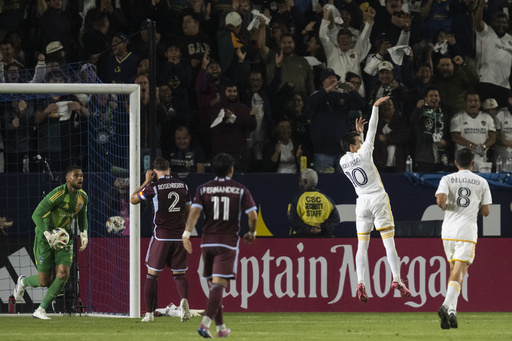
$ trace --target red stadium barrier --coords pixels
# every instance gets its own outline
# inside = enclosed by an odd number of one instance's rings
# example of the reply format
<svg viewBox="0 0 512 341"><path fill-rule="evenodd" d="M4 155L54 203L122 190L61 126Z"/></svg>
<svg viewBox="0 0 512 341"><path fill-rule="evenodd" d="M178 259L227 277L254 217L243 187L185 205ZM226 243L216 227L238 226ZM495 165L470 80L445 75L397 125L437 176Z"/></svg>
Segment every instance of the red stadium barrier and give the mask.
<svg viewBox="0 0 512 341"><path fill-rule="evenodd" d="M369 249L369 277L366 284L369 300L367 304L360 303L354 294L357 283L355 268L356 239L295 239L259 238L252 246L241 242L237 280L228 287L223 303L226 312L380 312L409 312L436 311L443 302L448 278L449 265L444 256L441 239L396 239L397 250L401 260L401 274L413 297L401 298L398 293L391 290L391 275L380 238L374 238ZM458 311L512 311L512 294L506 285L512 282L512 272L506 271L510 256L510 240L506 238L481 238L477 244L475 262L470 268L459 298ZM199 238L192 238L194 252L189 258L187 277L190 285L190 306L195 309L204 309L207 299L207 284L199 277L201 272ZM170 271L166 269L159 278L159 307L164 307L171 302L178 304L179 300ZM81 296L87 298L92 286L102 286L101 281L90 282L87 276L90 266L94 272L101 270L101 264L87 264L87 253L79 256L81 271ZM146 269L142 262L150 239L144 238L141 242L141 310L145 310L143 291ZM105 242L106 238L92 238L90 244ZM499 295L499 299L489 299L491 290ZM92 306L101 307L103 303L92 301Z"/></svg>

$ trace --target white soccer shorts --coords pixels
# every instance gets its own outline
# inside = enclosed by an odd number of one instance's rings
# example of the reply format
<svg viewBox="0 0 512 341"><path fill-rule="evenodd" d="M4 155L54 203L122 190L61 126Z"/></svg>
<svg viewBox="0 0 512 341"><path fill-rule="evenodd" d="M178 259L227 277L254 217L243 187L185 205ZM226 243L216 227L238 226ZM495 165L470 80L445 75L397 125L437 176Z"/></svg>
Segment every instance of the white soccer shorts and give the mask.
<svg viewBox="0 0 512 341"><path fill-rule="evenodd" d="M446 257L449 262L457 261L464 262L468 262L470 265L474 261L475 253L476 243L454 240L443 240L443 244Z"/></svg>

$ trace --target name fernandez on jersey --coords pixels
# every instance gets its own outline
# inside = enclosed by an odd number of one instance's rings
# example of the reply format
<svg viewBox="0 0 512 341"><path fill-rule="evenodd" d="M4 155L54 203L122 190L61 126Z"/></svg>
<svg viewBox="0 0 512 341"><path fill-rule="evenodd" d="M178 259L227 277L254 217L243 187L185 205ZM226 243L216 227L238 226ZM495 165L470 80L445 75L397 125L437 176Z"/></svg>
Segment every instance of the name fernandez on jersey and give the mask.
<svg viewBox="0 0 512 341"><path fill-rule="evenodd" d="M359 157L355 159L345 163L341 163L342 170L343 169L359 166L358 165L361 163L361 159Z"/></svg>
<svg viewBox="0 0 512 341"><path fill-rule="evenodd" d="M240 194L240 188L236 187L228 186L214 186L212 187L204 187L203 189L204 193L211 194L221 193L232 194Z"/></svg>

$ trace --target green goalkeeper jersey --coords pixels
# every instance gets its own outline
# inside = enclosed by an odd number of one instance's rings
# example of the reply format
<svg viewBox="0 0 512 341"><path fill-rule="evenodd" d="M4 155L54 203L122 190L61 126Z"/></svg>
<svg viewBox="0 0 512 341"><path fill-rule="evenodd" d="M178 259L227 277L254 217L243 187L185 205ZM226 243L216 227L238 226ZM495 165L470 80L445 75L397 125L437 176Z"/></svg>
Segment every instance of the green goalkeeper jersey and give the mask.
<svg viewBox="0 0 512 341"><path fill-rule="evenodd" d="M87 210L88 200L88 195L81 189L77 189L74 194L68 189L66 184L62 184L50 192L39 204L33 214L32 218L36 225L36 234L43 234L46 230L50 231L56 228L63 228L69 233L71 233L71 224L74 218L78 220L80 231L88 230Z"/></svg>

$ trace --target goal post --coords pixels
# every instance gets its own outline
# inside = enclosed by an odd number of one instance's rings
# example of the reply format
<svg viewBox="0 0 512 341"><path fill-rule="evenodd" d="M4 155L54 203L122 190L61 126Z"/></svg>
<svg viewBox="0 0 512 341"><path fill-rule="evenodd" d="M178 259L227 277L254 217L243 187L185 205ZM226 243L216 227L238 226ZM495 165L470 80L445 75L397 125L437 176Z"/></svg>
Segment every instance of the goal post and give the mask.
<svg viewBox="0 0 512 341"><path fill-rule="evenodd" d="M140 112L140 86L137 84L98 84L76 83L0 83L0 94L6 95L23 94L91 94L129 95L129 190L132 194L140 185ZM129 205L130 228L129 241L129 316L135 318L140 316L140 205Z"/></svg>

